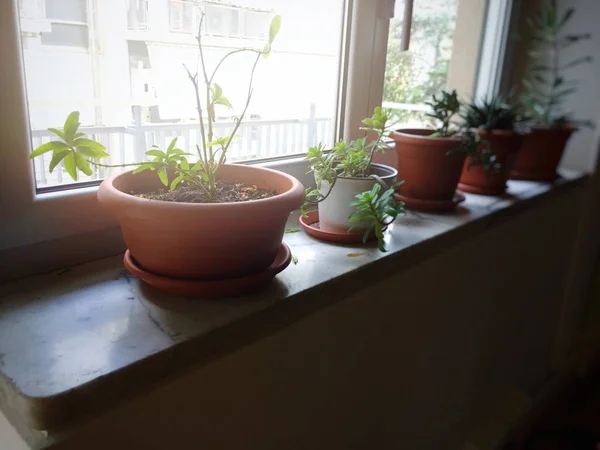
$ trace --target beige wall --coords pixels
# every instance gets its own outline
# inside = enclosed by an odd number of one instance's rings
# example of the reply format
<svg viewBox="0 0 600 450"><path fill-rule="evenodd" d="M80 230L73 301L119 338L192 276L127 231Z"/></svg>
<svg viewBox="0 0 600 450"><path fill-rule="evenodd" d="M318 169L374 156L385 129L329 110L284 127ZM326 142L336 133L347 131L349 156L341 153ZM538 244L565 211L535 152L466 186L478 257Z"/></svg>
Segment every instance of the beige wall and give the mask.
<svg viewBox="0 0 600 450"><path fill-rule="evenodd" d="M267 338L203 368L199 368L81 428L70 439L56 446L54 450L139 449L331 449L423 449L458 448L472 428L485 419L496 399L514 388L536 393L552 373L552 357L575 230L575 212L580 191L575 189L489 229L484 233L444 253L369 287L366 279L362 291Z"/></svg>
<svg viewBox="0 0 600 450"><path fill-rule="evenodd" d="M447 86L448 90L456 89L460 97L464 99L470 99L473 95L475 87L476 77L476 73L479 62L479 57L481 41L486 9L486 0L460 0L458 8L456 28L453 40L452 55L449 67Z"/></svg>

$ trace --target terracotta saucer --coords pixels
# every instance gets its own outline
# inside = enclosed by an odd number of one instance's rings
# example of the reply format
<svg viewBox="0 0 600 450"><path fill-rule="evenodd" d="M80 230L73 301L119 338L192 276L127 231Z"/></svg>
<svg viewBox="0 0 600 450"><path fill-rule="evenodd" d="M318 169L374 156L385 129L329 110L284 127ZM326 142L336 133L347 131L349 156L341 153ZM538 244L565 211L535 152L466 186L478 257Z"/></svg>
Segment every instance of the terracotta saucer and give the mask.
<svg viewBox="0 0 600 450"><path fill-rule="evenodd" d="M308 212L306 217L301 216L299 222L306 232L308 234L320 240L342 244L359 244L363 243L362 239L363 233L358 234L344 233L329 232L321 230L319 226L319 219L318 210ZM374 235L369 236L369 240L373 239Z"/></svg>
<svg viewBox="0 0 600 450"><path fill-rule="evenodd" d="M458 189L464 192L472 193L480 195L496 196L500 196L507 190L505 185L502 189L493 189L476 186L467 184L459 183L458 185Z"/></svg>
<svg viewBox="0 0 600 450"><path fill-rule="evenodd" d="M522 171L513 169L510 174L510 179L517 180L532 181L551 182L558 178L558 174L554 173L549 173L546 171L537 172L539 171L528 171L526 170Z"/></svg>
<svg viewBox="0 0 600 450"><path fill-rule="evenodd" d="M454 210L457 205L465 200L465 196L459 192L455 192L453 199L449 201L423 200L405 197L398 193L394 194L394 198L395 200L404 202L407 209L425 212L446 212Z"/></svg>
<svg viewBox="0 0 600 450"><path fill-rule="evenodd" d="M212 299L226 297L237 296L249 293L264 287L274 277L288 266L292 259L290 250L286 243L282 243L274 261L265 271L258 273L238 278L218 280L201 280L169 278L149 272L142 268L127 250L124 256L124 265L129 272L157 289L167 292L186 296Z"/></svg>

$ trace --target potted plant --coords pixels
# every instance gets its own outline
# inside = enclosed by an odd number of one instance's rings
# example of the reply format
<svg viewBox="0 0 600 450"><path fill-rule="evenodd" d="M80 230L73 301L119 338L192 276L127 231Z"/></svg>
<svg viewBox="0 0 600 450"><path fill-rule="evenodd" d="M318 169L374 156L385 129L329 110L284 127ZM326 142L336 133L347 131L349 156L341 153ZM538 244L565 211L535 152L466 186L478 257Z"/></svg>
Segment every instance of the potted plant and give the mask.
<svg viewBox="0 0 600 450"><path fill-rule="evenodd" d="M486 195L499 195L505 192L506 185L515 156L523 141L523 136L518 129L519 125L519 118L514 107L512 106L500 96L496 96L488 100L474 101L467 106L461 115L464 121L463 126L477 134L483 142L481 145L488 145L494 156L494 164L485 167L477 162L472 156L468 156L464 164L458 187L461 191Z"/></svg>
<svg viewBox="0 0 600 450"><path fill-rule="evenodd" d="M556 170L561 159L566 145L572 134L577 130L575 122L563 113L562 105L566 98L576 91L576 82L565 79L565 72L572 68L591 61L591 57L587 56L568 61L564 56L575 44L590 38L590 34L566 34L564 30L574 14L574 9L570 8L561 17L559 13L556 0L551 0L536 16L528 19L531 32L530 40L535 46L528 52L531 59L528 75L523 82L525 90L522 100L525 114L530 120L531 133L526 136L516 158L511 174L511 178L545 181L552 181L556 176Z"/></svg>
<svg viewBox="0 0 600 450"><path fill-rule="evenodd" d="M395 201L393 197L397 173L394 168L380 164L372 163L374 152L386 150L383 140L387 133L386 129L388 117L378 106L374 111L373 116L362 121L365 127L360 128L376 138L370 141L366 137L349 142L343 140L336 143L330 152L325 152L322 143L309 149L306 157L310 168L315 177L317 188L307 190L307 205L317 203L319 227L321 234L316 237L328 238L332 236L359 236L365 243L370 236L377 237L381 251L386 251L383 232L403 210L403 203ZM306 208L302 213L306 216Z"/></svg>
<svg viewBox="0 0 600 450"><path fill-rule="evenodd" d="M426 114L435 121L436 129L400 129L391 133L396 145L399 178L405 181L399 190L398 198L406 203L407 208L428 211L451 211L464 197L457 194L456 190L466 156L472 156L472 165L481 164L487 169L494 164L494 157L486 146L482 146L479 136L470 130L461 130L452 124L452 119L459 114L461 107L456 91L449 93L444 90L439 98L434 95L432 101L427 103L432 109Z"/></svg>
<svg viewBox="0 0 600 450"><path fill-rule="evenodd" d="M261 58L268 56L280 26L280 15L271 21L268 41L262 49L245 48L231 51L210 72L205 64L201 37L202 15L197 38L199 52L200 72L193 74L186 68L194 90L198 113L201 141L197 148L197 161L192 160L189 153L177 148L175 139L164 151L155 146L146 153L153 159L138 164L136 169L105 179L98 190L98 201L114 214L120 222L125 242L136 262L148 272L176 280L226 280L260 273L271 265L280 251L286 222L291 211L300 207L304 200L304 188L298 180L284 173L255 166L226 164L227 152L246 113L251 100L254 72ZM254 53L255 57L251 72L246 103L230 134L218 137L213 128L216 105L232 106L215 79L222 61L240 52ZM90 165L108 166L97 161L107 156L102 145L84 138L78 131L78 112L69 116L63 130L51 129L62 139L41 146L32 153L32 158L48 151L53 151L51 170L62 160L68 173L76 180L78 170L91 175Z"/></svg>

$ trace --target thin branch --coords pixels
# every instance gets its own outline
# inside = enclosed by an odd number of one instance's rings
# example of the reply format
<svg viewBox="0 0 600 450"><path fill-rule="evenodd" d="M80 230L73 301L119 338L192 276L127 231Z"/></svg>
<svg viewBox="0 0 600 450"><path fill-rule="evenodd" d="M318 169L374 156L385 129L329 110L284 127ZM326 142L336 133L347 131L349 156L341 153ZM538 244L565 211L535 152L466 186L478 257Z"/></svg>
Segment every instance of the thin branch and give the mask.
<svg viewBox="0 0 600 450"><path fill-rule="evenodd" d="M252 96L253 90L252 86L256 67L262 54L263 53L259 53L256 59L252 69L250 79L248 91L248 95L246 103L243 111L239 118L236 120L236 124L224 148L226 153L228 149L245 115L249 106Z"/></svg>
<svg viewBox="0 0 600 450"><path fill-rule="evenodd" d="M234 50L226 54L219 62L215 68L209 79L209 83L212 84L218 70L224 61L229 57L235 54L247 51L252 52L258 53L260 57L262 53L262 52L258 50L249 48L244 48L240 49Z"/></svg>
<svg viewBox="0 0 600 450"><path fill-rule="evenodd" d="M206 94L206 98L208 121L208 134L207 138L208 142L212 142L213 138L213 130L214 110L211 103L210 92L211 83L209 80L206 68L203 51L201 36L202 25L205 17L204 12L201 15L196 38L198 45L200 60L205 84ZM207 150L212 154L212 148Z"/></svg>
<svg viewBox="0 0 600 450"><path fill-rule="evenodd" d="M199 87L197 82L198 74L193 76L185 64L183 65L194 87L199 118L199 122L201 131L201 137L203 146L203 150L205 159L206 159L206 139L204 126L202 109L200 99ZM197 149L198 156L202 159L202 154L198 145L196 145Z"/></svg>
<svg viewBox="0 0 600 450"><path fill-rule="evenodd" d="M109 164L105 164L99 163L89 159L86 159L87 162L93 165L98 167L111 168L125 167L138 166L144 163L137 163L119 164L115 164L113 165Z"/></svg>

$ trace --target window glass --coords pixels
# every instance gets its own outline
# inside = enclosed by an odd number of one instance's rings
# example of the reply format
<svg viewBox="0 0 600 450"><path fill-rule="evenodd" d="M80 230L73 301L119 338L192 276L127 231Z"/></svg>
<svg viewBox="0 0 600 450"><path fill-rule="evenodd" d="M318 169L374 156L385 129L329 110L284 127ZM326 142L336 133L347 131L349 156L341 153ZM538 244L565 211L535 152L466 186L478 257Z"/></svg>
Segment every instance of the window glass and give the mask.
<svg viewBox="0 0 600 450"><path fill-rule="evenodd" d="M428 109L424 102L429 100L431 96L446 88L449 65L452 57L454 32L456 23L458 0L414 0L412 23L409 49L404 52L401 45L404 25L405 0L396 0L395 16L390 25L383 100L383 106L389 108L395 123L421 127L426 121L424 113Z"/></svg>
<svg viewBox="0 0 600 450"><path fill-rule="evenodd" d="M82 22L87 22L87 0L45 0L46 17L49 19Z"/></svg>
<svg viewBox="0 0 600 450"><path fill-rule="evenodd" d="M182 64L194 71L199 57L195 39L202 14L206 14L203 32L206 65L211 71L225 54L233 50L250 47L262 49L269 32L270 20L277 14L282 16L281 29L269 58L260 60L255 73L253 95L245 120L228 154L228 163L301 154L317 142L332 145L336 126L344 7L344 0L238 0L221 5L214 1L142 0L97 0L92 8L81 1L46 0L46 12L57 18L74 17L76 11L89 13L92 46L88 44L88 27L51 21L30 23L22 35L26 85L33 148L54 138L48 127L61 128L68 114L75 110L80 112L82 131L105 145L111 156L104 163L121 164L145 160L145 152L154 144L164 147L174 137L178 137L178 145L193 154L200 136L193 89ZM249 75L254 59L252 54L238 53L222 64L215 79L232 104L232 109L217 104L217 133L226 134L243 110L248 90ZM73 183L61 164L49 173L50 154L33 162L38 189ZM29 6L20 13L35 17L44 13L44 3L22 0ZM95 168L91 177L80 177L80 181L98 180L110 174L112 169ZM86 51L65 51L64 46L77 46Z"/></svg>
<svg viewBox="0 0 600 450"><path fill-rule="evenodd" d="M46 45L66 46L88 48L88 27L84 25L79 25L56 23L51 23L51 32L47 33L41 33L41 44Z"/></svg>

